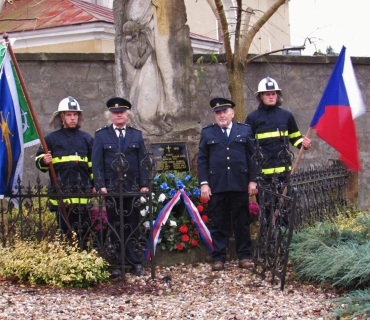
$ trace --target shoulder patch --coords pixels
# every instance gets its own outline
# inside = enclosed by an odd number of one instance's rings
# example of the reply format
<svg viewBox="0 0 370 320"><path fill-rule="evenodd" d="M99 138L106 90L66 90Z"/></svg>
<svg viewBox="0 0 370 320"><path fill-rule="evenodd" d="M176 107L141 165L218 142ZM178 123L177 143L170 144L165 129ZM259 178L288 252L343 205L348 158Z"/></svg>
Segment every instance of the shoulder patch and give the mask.
<svg viewBox="0 0 370 320"><path fill-rule="evenodd" d="M106 125L96 130L96 132L97 132L104 129L108 128L108 125Z"/></svg>
<svg viewBox="0 0 370 320"><path fill-rule="evenodd" d="M251 126L250 125L242 122L236 122L239 124L247 126Z"/></svg>
<svg viewBox="0 0 370 320"><path fill-rule="evenodd" d="M216 124L215 123L211 123L213 124L209 124L208 126L202 128L202 130L208 128L212 127Z"/></svg>

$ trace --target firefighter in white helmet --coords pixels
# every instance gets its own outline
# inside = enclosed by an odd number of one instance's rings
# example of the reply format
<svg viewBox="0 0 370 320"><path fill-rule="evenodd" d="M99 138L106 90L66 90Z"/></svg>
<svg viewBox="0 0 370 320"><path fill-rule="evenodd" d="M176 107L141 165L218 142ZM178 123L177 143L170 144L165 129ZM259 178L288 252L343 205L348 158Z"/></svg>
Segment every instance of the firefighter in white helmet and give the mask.
<svg viewBox="0 0 370 320"><path fill-rule="evenodd" d="M302 147L306 149L311 148L311 142L309 138L301 135L296 122L291 112L280 107L283 101L282 93L276 81L270 77L266 77L260 81L257 92L254 93L259 104L258 109L250 113L247 117L245 123L250 125L254 136L262 148L262 151L267 158L262 170L267 178L272 177L274 174L282 178L285 176L285 165L279 160L278 155L284 142L284 138L287 137L292 145L300 149Z"/></svg>
<svg viewBox="0 0 370 320"><path fill-rule="evenodd" d="M93 138L87 133L79 129L83 122L82 110L77 100L72 97L67 97L60 101L57 111L54 112L49 122L50 126L59 129L45 136L45 140L49 153L45 153L41 145L39 148L35 158L36 166L41 172L49 172L49 164L53 163L57 177L60 178L60 188L62 192L70 191L74 194L77 190L78 178L80 176L80 184L82 184L82 193L87 185L92 186L92 166L91 159L93 142ZM71 227L77 234L78 238L81 239L85 237L83 233L89 228L89 219L86 206L88 199L81 197L72 197L64 200L68 212L68 216ZM56 211L59 225L65 234L69 234L68 228L62 214L58 212L58 199L50 199L51 207L51 211ZM51 180L52 187L54 185L52 178Z"/></svg>

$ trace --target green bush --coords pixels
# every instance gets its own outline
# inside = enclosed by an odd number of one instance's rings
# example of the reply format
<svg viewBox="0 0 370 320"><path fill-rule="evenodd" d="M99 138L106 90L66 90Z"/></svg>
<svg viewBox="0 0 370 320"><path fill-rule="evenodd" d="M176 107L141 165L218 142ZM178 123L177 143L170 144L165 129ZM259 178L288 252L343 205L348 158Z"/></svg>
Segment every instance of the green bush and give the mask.
<svg viewBox="0 0 370 320"><path fill-rule="evenodd" d="M29 281L32 284L52 285L58 287L87 287L97 283L106 282L110 276L107 270L108 263L94 252L78 252L78 249L63 241L45 242L37 243L30 241L22 241L17 239L12 247L0 248L0 274L4 277L18 277L21 282Z"/></svg>
<svg viewBox="0 0 370 320"><path fill-rule="evenodd" d="M340 298L335 300L337 306L332 315L335 317L342 317L346 319L352 319L356 317L356 319L370 319L370 289L366 289L364 290L357 290L353 291L345 297Z"/></svg>
<svg viewBox="0 0 370 320"><path fill-rule="evenodd" d="M341 217L337 222L333 223L326 222L317 224L315 227L304 229L293 237L290 249L290 254L297 276L300 280L317 281L322 283L326 283L350 289L357 289L350 292L347 297L340 298L335 301L337 305L332 316L337 317L364 319L369 319L370 313L370 289L363 290L361 289L370 285L370 212L365 212L355 218L348 219Z"/></svg>
<svg viewBox="0 0 370 320"><path fill-rule="evenodd" d="M296 273L301 280L318 281L349 288L354 287L368 283L370 279L370 245L369 241L370 235L370 216L367 214L356 218L355 220L349 220L347 226L340 227L334 223L325 222L319 224L312 228L305 229L293 237L290 249L290 257L292 258Z"/></svg>

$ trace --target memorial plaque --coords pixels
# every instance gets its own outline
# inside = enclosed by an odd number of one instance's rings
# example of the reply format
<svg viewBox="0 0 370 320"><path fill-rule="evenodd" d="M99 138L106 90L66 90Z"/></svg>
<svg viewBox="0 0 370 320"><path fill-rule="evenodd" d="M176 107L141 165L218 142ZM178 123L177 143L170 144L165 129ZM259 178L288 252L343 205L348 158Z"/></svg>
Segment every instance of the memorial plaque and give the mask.
<svg viewBox="0 0 370 320"><path fill-rule="evenodd" d="M156 171L159 173L175 172L179 172L190 171L187 148L186 143L169 143L165 144L161 143L162 144L151 144L151 150L153 154L154 159L156 162Z"/></svg>

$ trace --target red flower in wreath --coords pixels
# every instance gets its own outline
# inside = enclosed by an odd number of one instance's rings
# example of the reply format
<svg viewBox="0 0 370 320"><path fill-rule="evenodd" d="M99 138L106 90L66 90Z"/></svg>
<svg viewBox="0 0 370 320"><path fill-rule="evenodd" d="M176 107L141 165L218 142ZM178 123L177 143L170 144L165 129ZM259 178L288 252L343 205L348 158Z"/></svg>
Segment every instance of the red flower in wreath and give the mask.
<svg viewBox="0 0 370 320"><path fill-rule="evenodd" d="M208 216L206 215L202 215L202 219L204 223L205 221L205 224L208 220Z"/></svg>
<svg viewBox="0 0 370 320"><path fill-rule="evenodd" d="M181 233L187 233L188 231L188 227L183 225L182 225L179 230L180 230Z"/></svg>
<svg viewBox="0 0 370 320"><path fill-rule="evenodd" d="M194 230L193 234L194 232L194 235L198 235L200 233L199 230Z"/></svg>
<svg viewBox="0 0 370 320"><path fill-rule="evenodd" d="M185 235L181 235L183 236L181 237L184 242L188 242L190 239L188 235L187 234L183 234Z"/></svg>
<svg viewBox="0 0 370 320"><path fill-rule="evenodd" d="M183 250L184 248L181 244L177 244L177 249L179 250Z"/></svg>
<svg viewBox="0 0 370 320"><path fill-rule="evenodd" d="M205 199L201 197L200 198L200 202L202 203L206 203L209 202Z"/></svg>
<svg viewBox="0 0 370 320"><path fill-rule="evenodd" d="M198 245L198 241L193 238L192 239L190 245L193 246L197 246Z"/></svg>
<svg viewBox="0 0 370 320"><path fill-rule="evenodd" d="M198 205L197 208L199 213L202 213L204 209L205 208L201 205Z"/></svg>
<svg viewBox="0 0 370 320"><path fill-rule="evenodd" d="M194 220L192 219L191 218L191 223L194 224L195 224Z"/></svg>

